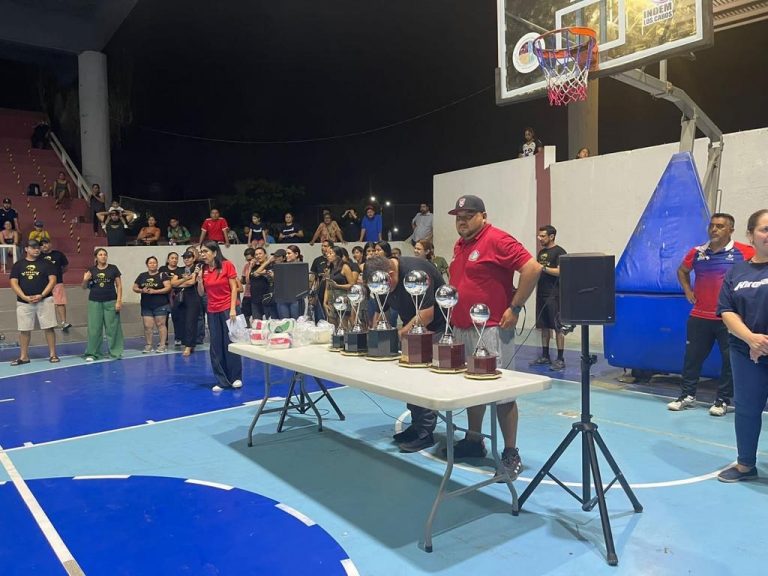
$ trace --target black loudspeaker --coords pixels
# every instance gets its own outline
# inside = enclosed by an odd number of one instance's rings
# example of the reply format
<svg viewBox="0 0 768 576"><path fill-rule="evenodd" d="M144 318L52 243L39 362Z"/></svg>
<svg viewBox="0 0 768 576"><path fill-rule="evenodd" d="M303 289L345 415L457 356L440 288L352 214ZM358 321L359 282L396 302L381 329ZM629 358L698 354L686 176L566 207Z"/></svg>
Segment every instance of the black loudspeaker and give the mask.
<svg viewBox="0 0 768 576"><path fill-rule="evenodd" d="M299 262L293 263L279 263L274 265L274 281L273 302L278 303L284 303L293 302L306 296L309 290L309 267L307 263Z"/></svg>
<svg viewBox="0 0 768 576"><path fill-rule="evenodd" d="M561 255L558 261L560 270L559 285L561 323L566 324L592 325L611 324L615 322L615 256L595 253Z"/></svg>

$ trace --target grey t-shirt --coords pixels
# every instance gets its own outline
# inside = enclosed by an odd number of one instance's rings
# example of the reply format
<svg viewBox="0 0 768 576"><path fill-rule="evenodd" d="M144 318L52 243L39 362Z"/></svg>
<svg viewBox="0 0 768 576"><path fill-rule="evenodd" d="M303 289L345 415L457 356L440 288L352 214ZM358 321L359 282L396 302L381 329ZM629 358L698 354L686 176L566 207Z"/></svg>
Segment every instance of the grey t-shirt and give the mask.
<svg viewBox="0 0 768 576"><path fill-rule="evenodd" d="M423 214L419 211L413 219L412 222L415 226L413 236L414 241L418 241L432 236L433 226L433 214L430 212Z"/></svg>

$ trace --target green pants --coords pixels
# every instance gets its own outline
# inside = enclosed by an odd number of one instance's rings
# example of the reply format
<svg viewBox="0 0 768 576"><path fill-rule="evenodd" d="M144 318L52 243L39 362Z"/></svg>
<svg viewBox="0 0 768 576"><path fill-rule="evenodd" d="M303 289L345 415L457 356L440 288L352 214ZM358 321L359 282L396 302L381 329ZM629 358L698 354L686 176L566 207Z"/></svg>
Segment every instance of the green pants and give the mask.
<svg viewBox="0 0 768 576"><path fill-rule="evenodd" d="M121 358L124 348L124 338L119 314L115 309L116 301L98 302L88 300L87 347L84 356L92 356L96 358L103 356L102 349L102 338L106 335L110 358Z"/></svg>

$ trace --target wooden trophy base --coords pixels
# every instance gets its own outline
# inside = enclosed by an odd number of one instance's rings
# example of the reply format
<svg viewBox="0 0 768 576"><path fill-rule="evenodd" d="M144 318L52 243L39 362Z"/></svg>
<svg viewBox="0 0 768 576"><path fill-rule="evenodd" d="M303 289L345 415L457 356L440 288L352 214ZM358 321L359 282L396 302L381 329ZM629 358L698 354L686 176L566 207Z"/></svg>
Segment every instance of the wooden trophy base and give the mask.
<svg viewBox="0 0 768 576"><path fill-rule="evenodd" d="M348 333L344 335L344 349L341 353L348 356L361 356L367 354L367 332L359 333Z"/></svg>
<svg viewBox="0 0 768 576"><path fill-rule="evenodd" d="M397 329L378 330L374 329L368 332L367 345L368 353L367 351L366 359L374 361L387 361L398 360L400 357L400 342Z"/></svg>
<svg viewBox="0 0 768 576"><path fill-rule="evenodd" d="M497 360L496 356L471 356L468 362L467 371L463 377L478 380L487 380L496 379L501 376L501 372L497 368Z"/></svg>
<svg viewBox="0 0 768 576"><path fill-rule="evenodd" d="M407 334L402 341L402 353L400 361L401 365L413 367L428 367L432 365L432 346L434 332L426 332L421 334Z"/></svg>
<svg viewBox="0 0 768 576"><path fill-rule="evenodd" d="M466 371L465 350L465 346L463 343L457 344L438 344L433 345L433 362L430 370L437 373L452 374Z"/></svg>

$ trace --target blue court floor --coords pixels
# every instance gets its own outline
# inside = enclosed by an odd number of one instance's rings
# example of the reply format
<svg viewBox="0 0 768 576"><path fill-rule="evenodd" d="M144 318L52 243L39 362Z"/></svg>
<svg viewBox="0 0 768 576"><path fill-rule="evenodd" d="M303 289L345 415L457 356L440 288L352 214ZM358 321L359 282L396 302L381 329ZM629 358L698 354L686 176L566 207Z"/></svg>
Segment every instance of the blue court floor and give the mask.
<svg viewBox="0 0 768 576"><path fill-rule="evenodd" d="M493 485L443 504L435 525L434 552L428 555L420 546L424 524L444 468L438 451L445 437L441 427L439 445L416 455L399 453L390 436L408 416L403 404L340 386L330 390L347 418L341 422L325 400L320 405L326 426L321 434L310 416L288 416L285 432L276 435L277 414L264 415L256 428L253 448L246 446L247 429L263 390L263 366L246 360L243 390L214 394L206 350L186 359L177 353L144 356L132 352L123 360L88 364L71 355L54 367L39 359L19 370L3 364L0 376L0 576L86 573L90 575L487 575L500 573L534 575L762 575L768 571L768 475L765 424L759 454L761 482L723 485L714 476L735 459L733 415L715 419L707 414L707 405L678 414L665 409L675 386L664 384L624 386L610 379L615 371L601 361L593 368L592 411L601 433L645 510L637 515L619 486L612 487L606 497L620 565L607 566L598 509L586 513L564 490L547 480L534 492L517 518L510 514L510 494L504 485ZM516 484L521 493L579 416L578 355L569 352L564 380L555 380L551 390L521 398L519 444L526 469ZM575 442L553 471L578 492L581 475L579 442ZM489 460L461 464L453 477L458 484L474 482L490 471ZM289 374L275 371L274 397L285 395ZM525 370L536 349L523 347L516 366ZM605 481L612 479L606 462L600 462Z"/></svg>

